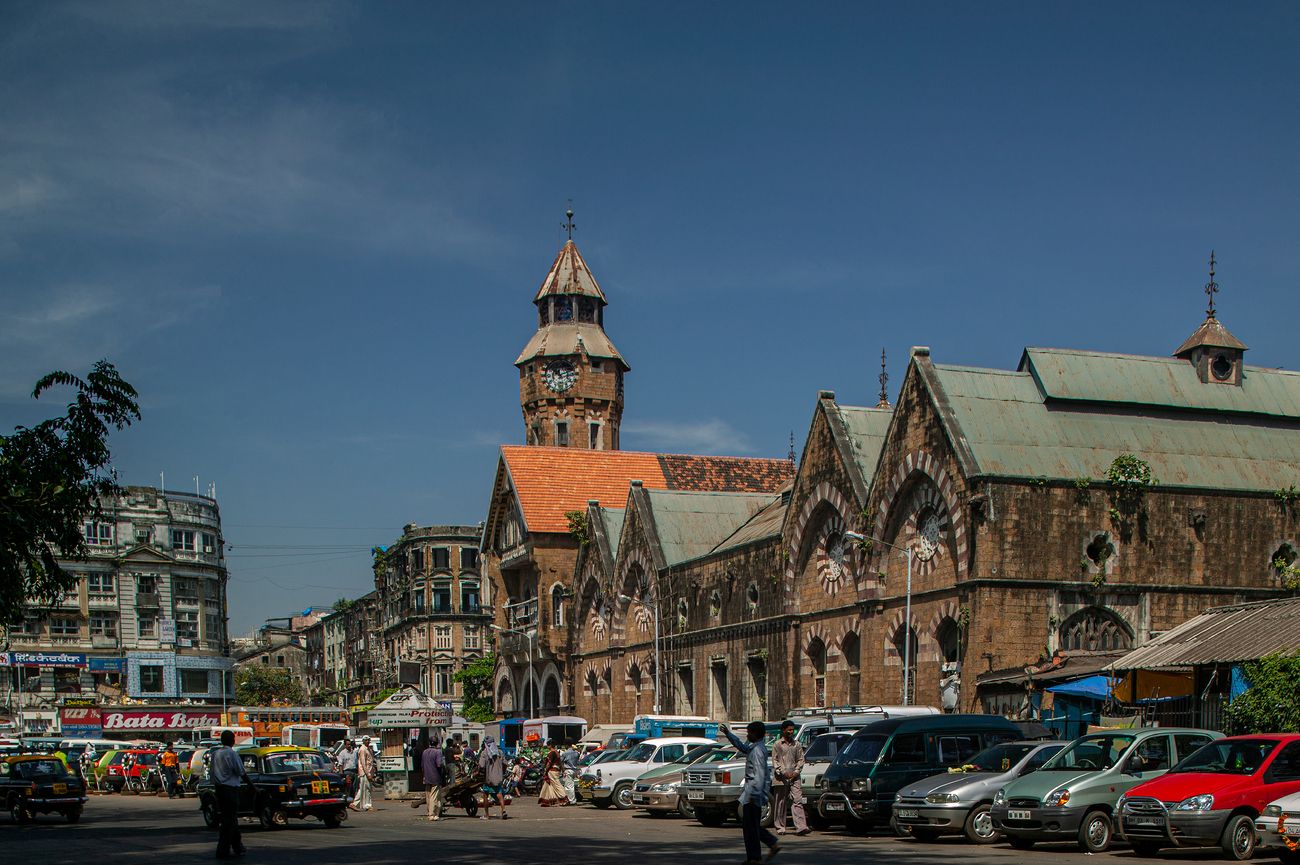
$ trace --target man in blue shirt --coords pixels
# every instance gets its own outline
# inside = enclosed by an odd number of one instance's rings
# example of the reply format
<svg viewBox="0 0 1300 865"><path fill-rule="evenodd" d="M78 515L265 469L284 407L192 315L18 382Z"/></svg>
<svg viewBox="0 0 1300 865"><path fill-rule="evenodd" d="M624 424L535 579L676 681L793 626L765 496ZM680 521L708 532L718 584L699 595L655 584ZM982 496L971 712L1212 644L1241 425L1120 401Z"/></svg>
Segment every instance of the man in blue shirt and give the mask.
<svg viewBox="0 0 1300 865"><path fill-rule="evenodd" d="M244 855L245 851L238 824L239 788L246 781L246 770L238 754L233 750L234 734L229 729L221 732L221 747L212 752L210 771L218 806L219 830L216 858L221 859Z"/></svg>
<svg viewBox="0 0 1300 865"><path fill-rule="evenodd" d="M745 780L739 799L741 805L742 827L746 851L745 865L759 865L761 861L761 844L766 844L769 850L768 857L769 862L780 850L778 838L761 826L762 805L767 802L770 794L770 773L768 752L765 743L766 727L762 721L752 721L746 727L747 741L741 741L725 723L719 727L735 748L746 755Z"/></svg>

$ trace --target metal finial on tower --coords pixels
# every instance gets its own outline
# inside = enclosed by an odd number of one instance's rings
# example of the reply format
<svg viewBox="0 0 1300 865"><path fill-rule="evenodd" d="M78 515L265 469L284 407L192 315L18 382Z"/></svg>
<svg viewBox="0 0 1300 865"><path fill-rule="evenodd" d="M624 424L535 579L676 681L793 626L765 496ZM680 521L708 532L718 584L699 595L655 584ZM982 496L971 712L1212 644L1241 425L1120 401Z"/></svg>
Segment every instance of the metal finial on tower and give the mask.
<svg viewBox="0 0 1300 865"><path fill-rule="evenodd" d="M577 227L573 221L574 212L572 208L572 200L570 199L568 208L565 213L567 221L561 226L567 233L568 239L572 241L573 233Z"/></svg>
<svg viewBox="0 0 1300 865"><path fill-rule="evenodd" d="M1209 299L1207 310L1207 317L1212 318L1216 317L1215 295L1219 290L1219 286L1215 280L1216 266L1215 252L1212 250L1209 262L1209 282L1205 285L1204 290Z"/></svg>
<svg viewBox="0 0 1300 865"><path fill-rule="evenodd" d="M793 430L791 430L789 437L789 446L787 460L793 463L796 461L795 442Z"/></svg>
<svg viewBox="0 0 1300 865"><path fill-rule="evenodd" d="M887 371L886 356L885 350L882 346L880 366L880 372L878 379L880 386L880 390L878 396L877 408L889 408L888 394L887 385L889 378Z"/></svg>

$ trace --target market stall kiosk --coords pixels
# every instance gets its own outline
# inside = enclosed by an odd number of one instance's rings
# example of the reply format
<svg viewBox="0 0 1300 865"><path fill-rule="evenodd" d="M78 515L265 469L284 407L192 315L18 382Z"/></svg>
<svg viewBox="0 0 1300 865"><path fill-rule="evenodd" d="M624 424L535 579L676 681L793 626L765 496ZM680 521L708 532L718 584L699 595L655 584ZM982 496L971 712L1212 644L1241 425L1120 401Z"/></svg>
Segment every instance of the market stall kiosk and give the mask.
<svg viewBox="0 0 1300 865"><path fill-rule="evenodd" d="M406 686L369 710L366 723L380 735L381 754L378 760L385 798L404 798L409 794L424 791L420 759L424 749L434 740L441 739L445 730L452 722L451 703L436 701L412 686Z"/></svg>

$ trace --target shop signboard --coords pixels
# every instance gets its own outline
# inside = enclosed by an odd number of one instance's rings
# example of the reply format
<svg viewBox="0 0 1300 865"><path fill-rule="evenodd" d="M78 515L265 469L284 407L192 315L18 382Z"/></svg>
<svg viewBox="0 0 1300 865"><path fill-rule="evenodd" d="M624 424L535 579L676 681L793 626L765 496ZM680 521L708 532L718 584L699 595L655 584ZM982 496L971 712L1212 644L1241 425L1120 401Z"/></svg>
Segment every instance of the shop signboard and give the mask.
<svg viewBox="0 0 1300 865"><path fill-rule="evenodd" d="M109 709L102 712L104 732L155 731L167 731L190 730L221 724L221 714L219 710L157 710Z"/></svg>
<svg viewBox="0 0 1300 865"><path fill-rule="evenodd" d="M85 668L87 664L87 659L85 654L61 653L8 652L0 654L0 661L6 666L16 666L62 668Z"/></svg>
<svg viewBox="0 0 1300 865"><path fill-rule="evenodd" d="M65 705L60 709L60 722L63 736L70 738L99 738L103 736L102 713L99 707L91 705L72 705L73 701L65 701Z"/></svg>
<svg viewBox="0 0 1300 865"><path fill-rule="evenodd" d="M434 700L413 687L408 686L395 693L367 712L367 722L370 727L378 729L445 727L451 724L452 718L451 703Z"/></svg>
<svg viewBox="0 0 1300 865"><path fill-rule="evenodd" d="M378 768L384 772L404 772L408 770L406 756L398 755L400 756L383 756L378 759Z"/></svg>
<svg viewBox="0 0 1300 865"><path fill-rule="evenodd" d="M121 658L97 658L93 657L88 660L90 672L115 672L120 674L125 672L125 659Z"/></svg>

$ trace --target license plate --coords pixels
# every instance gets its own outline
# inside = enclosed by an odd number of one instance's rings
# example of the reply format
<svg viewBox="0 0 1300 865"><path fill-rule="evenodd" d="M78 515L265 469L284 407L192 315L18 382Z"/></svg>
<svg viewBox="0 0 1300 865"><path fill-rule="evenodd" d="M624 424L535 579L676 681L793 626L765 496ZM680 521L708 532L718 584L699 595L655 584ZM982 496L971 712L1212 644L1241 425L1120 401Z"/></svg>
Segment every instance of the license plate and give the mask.
<svg viewBox="0 0 1300 865"><path fill-rule="evenodd" d="M704 792L697 790L688 790L686 794L688 801L702 801L704 798Z"/></svg>
<svg viewBox="0 0 1300 865"><path fill-rule="evenodd" d="M842 802L828 802L825 806L826 810L831 811L841 811L845 810L845 804Z"/></svg>
<svg viewBox="0 0 1300 865"><path fill-rule="evenodd" d="M326 781L313 781L311 784L311 792L317 794L329 793L329 783Z"/></svg>
<svg viewBox="0 0 1300 865"><path fill-rule="evenodd" d="M1165 821L1162 817L1156 816L1130 816L1126 818L1126 822L1131 825L1142 826L1163 826Z"/></svg>
<svg viewBox="0 0 1300 865"><path fill-rule="evenodd" d="M1007 812L1007 820L1027 821L1031 819L1031 814L1030 810L1012 809Z"/></svg>
<svg viewBox="0 0 1300 865"><path fill-rule="evenodd" d="M919 814L917 809L895 809L895 815L900 818L918 818Z"/></svg>
<svg viewBox="0 0 1300 865"><path fill-rule="evenodd" d="M634 795L631 800L636 804L644 804L647 800L645 796L639 795Z"/></svg>
<svg viewBox="0 0 1300 865"><path fill-rule="evenodd" d="M63 795L67 793L67 787L66 783L55 783L53 786L53 790L54 794L59 795Z"/></svg>

